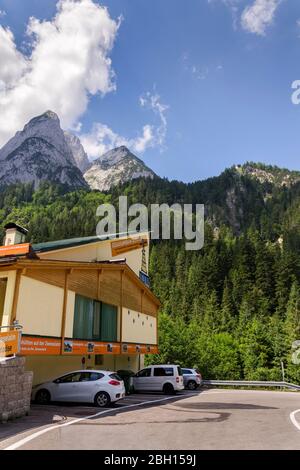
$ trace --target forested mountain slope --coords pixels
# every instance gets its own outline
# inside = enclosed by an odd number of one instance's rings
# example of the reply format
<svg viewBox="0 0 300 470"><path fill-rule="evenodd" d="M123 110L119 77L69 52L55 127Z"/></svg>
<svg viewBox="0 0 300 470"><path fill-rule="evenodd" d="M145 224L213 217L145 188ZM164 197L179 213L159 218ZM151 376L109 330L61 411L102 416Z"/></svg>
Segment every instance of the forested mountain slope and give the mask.
<svg viewBox="0 0 300 470"><path fill-rule="evenodd" d="M14 185L0 192L0 231L5 223L12 220L28 227L30 241L36 242L76 236L86 236L95 234L97 206L104 202L117 203L119 195L128 194L129 202L152 203L204 203L206 207L205 247L198 252L184 251L184 242L174 241L153 242L150 260L150 273L152 288L163 303L160 318L160 356L148 360L179 362L186 366L198 365L205 377L224 379L244 378L251 379L281 379L280 361L284 362L287 380L300 383L300 366L291 362L292 342L300 337L300 186L298 173L269 167L257 168L268 174L262 177L261 171L248 171L252 163L242 167L232 167L218 177L190 184L160 179L140 179L115 188L109 193L81 190L66 193L66 188L45 183L35 192L32 185Z"/></svg>

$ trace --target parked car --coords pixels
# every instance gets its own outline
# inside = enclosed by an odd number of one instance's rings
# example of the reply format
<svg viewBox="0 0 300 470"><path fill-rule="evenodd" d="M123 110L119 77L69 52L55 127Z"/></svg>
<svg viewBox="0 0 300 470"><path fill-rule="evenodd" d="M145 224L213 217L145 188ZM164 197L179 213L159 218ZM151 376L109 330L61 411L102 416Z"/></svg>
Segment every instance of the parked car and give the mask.
<svg viewBox="0 0 300 470"><path fill-rule="evenodd" d="M189 389L190 390L194 390L201 386L202 382L202 376L200 372L196 369L186 368L182 368L183 379L185 388Z"/></svg>
<svg viewBox="0 0 300 470"><path fill-rule="evenodd" d="M74 402L86 402L93 403L97 406L104 407L119 400L125 396L125 390L124 383L120 377L114 372L101 370L79 370L66 374L51 381L37 385L33 388L32 395L32 400L40 404L46 404L51 401Z"/></svg>
<svg viewBox="0 0 300 470"><path fill-rule="evenodd" d="M133 378L133 386L135 391L160 391L166 394L173 394L179 391L184 389L182 373L180 366L167 364L168 365L152 365L145 368L139 371Z"/></svg>

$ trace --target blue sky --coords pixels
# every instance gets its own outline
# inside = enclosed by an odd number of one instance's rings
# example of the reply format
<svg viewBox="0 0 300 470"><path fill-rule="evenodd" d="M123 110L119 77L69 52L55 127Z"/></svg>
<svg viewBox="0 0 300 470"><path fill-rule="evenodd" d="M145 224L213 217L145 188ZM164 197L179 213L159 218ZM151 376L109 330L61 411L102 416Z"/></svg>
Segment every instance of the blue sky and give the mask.
<svg viewBox="0 0 300 470"><path fill-rule="evenodd" d="M111 90L107 83L95 94L87 93L88 100L83 111L71 110L75 117L72 126L91 149L91 139L98 139L95 149L104 149L123 140L160 176L186 181L192 181L216 175L233 164L253 160L300 170L299 147L300 107L291 103L291 83L300 78L300 4L298 0L157 0L107 0L99 3L108 7L108 16L116 22L123 16L117 31L109 30L115 41L106 56L111 59L110 69L114 72ZM26 59L35 47L24 34L30 17L51 22L57 11L56 0L0 0L0 24L13 33L15 45ZM95 132L95 122L105 126L105 141L98 142L103 138L103 132ZM149 135L141 138L144 126L148 126ZM76 93L68 98L76 102ZM56 111L61 105L53 103ZM68 115L66 122L74 119Z"/></svg>

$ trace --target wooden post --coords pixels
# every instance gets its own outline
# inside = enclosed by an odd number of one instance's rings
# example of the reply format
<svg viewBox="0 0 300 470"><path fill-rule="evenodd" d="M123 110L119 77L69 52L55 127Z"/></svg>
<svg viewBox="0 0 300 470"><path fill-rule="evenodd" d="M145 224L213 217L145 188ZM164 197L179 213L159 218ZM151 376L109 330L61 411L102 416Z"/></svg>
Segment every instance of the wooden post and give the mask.
<svg viewBox="0 0 300 470"><path fill-rule="evenodd" d="M121 354L122 352L122 334L123 312L123 279L124 271L120 271L120 348Z"/></svg>
<svg viewBox="0 0 300 470"><path fill-rule="evenodd" d="M70 270L66 270L65 272L64 285L63 305L62 312L61 332L61 355L65 354L64 353L64 341L65 337L66 317L67 307L68 287L68 279L70 272Z"/></svg>
<svg viewBox="0 0 300 470"><path fill-rule="evenodd" d="M102 269L99 269L97 273L97 298L98 302L100 299L100 295L101 285L100 287L101 281Z"/></svg>
<svg viewBox="0 0 300 470"><path fill-rule="evenodd" d="M17 308L19 296L19 290L20 286L21 274L22 273L21 269L18 269L16 275L14 292L12 309L11 316L11 324L13 324L13 323L16 319Z"/></svg>

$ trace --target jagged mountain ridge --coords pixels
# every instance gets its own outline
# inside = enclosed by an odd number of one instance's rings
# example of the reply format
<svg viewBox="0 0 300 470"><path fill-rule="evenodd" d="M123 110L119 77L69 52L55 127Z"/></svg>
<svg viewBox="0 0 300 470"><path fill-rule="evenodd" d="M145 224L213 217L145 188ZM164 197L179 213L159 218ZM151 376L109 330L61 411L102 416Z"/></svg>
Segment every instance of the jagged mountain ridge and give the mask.
<svg viewBox="0 0 300 470"><path fill-rule="evenodd" d="M42 181L49 181L55 183L60 183L73 188L86 188L87 184L85 181L81 172L77 166L71 149L60 126L60 122L58 116L51 111L47 112L30 120L25 126L23 130L16 133L4 146L0 151L0 184L5 186L19 182L25 183L29 182L33 182L35 187L38 187Z"/></svg>
<svg viewBox="0 0 300 470"><path fill-rule="evenodd" d="M90 168L92 164L89 159L87 154L84 149L83 145L81 143L80 138L75 135L67 131L64 132L65 137L70 149L71 149L75 163L82 173L84 173Z"/></svg>
<svg viewBox="0 0 300 470"><path fill-rule="evenodd" d="M124 146L120 146L107 152L96 160L94 160L91 166L84 174L84 178L92 189L97 189L103 191L107 191L114 186L142 177L153 179L156 175L150 168L145 165L143 161L130 152L128 148Z"/></svg>
<svg viewBox="0 0 300 470"><path fill-rule="evenodd" d="M290 187L299 182L300 180L300 172L293 170L289 170L285 168L280 168L274 165L268 165L260 163L248 162L242 165L237 165L231 168L239 174L244 176L248 176L258 181L262 184L270 184L279 187Z"/></svg>
<svg viewBox="0 0 300 470"><path fill-rule="evenodd" d="M24 183L33 182L36 189L42 181L48 181L52 183L61 183L72 188L88 188L88 184L92 189L103 190L108 190L112 187L140 177L148 177L152 178L157 175L124 146L111 150L97 159L91 162L78 136L61 129L59 117L53 111L48 111L43 114L33 118L25 125L23 130L16 133L0 150L0 187L20 182Z"/></svg>

